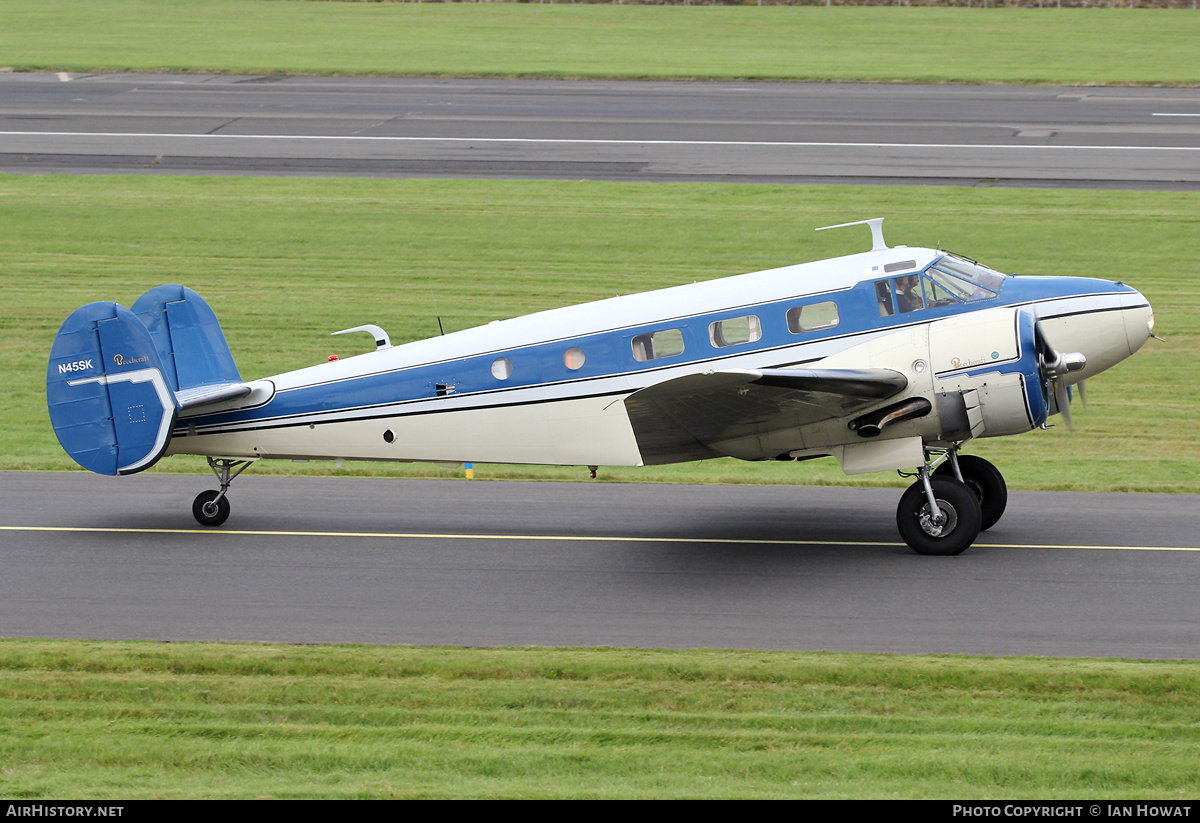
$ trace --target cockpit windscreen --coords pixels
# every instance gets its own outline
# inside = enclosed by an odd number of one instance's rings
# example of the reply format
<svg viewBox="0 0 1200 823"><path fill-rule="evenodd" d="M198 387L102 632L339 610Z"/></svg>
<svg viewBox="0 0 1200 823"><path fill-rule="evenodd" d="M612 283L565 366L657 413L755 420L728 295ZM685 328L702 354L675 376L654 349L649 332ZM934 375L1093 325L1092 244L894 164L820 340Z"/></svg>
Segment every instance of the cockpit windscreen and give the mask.
<svg viewBox="0 0 1200 823"><path fill-rule="evenodd" d="M996 297L1007 276L967 259L946 254L918 274L908 274L876 282L876 294L881 316L985 300Z"/></svg>
<svg viewBox="0 0 1200 823"><path fill-rule="evenodd" d="M927 273L933 275L934 271L938 270L973 285L972 293L981 289L987 293L969 299L985 299L996 295L1005 280L1006 276L967 259L961 258L948 254L939 259Z"/></svg>

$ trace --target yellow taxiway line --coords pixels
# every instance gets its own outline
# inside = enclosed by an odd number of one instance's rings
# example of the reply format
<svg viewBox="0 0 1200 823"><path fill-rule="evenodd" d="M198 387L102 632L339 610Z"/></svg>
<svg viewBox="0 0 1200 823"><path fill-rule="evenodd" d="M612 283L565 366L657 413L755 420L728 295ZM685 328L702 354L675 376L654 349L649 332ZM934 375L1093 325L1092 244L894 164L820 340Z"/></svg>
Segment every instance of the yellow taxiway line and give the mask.
<svg viewBox="0 0 1200 823"><path fill-rule="evenodd" d="M645 543L671 543L797 546L904 547L902 542L860 541L793 540L718 538L615 536L533 535L501 534L373 532L349 532L136 528L26 526L0 526L1 531L137 534L195 534L237 536L393 539L460 540ZM1200 547L1080 545L1056 544L1013 544L976 542L974 546L1011 549L1056 549L1142 551L1173 551L1200 552Z"/></svg>

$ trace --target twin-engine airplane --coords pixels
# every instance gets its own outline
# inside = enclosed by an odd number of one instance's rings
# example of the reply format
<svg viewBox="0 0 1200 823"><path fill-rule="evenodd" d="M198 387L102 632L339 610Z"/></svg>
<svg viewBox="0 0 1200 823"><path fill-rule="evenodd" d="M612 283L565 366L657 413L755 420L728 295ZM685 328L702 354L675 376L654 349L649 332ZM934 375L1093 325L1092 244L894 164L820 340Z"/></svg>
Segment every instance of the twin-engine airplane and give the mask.
<svg viewBox="0 0 1200 823"><path fill-rule="evenodd" d="M1067 388L1131 356L1153 333L1153 314L1146 297L1123 283L1099 279L1006 276L964 257L929 248L886 247L880 218L868 220L874 245L868 252L552 310L397 346L375 325L356 327L375 336L375 351L255 381L243 382L214 313L198 294L177 284L154 287L128 309L112 302L92 302L67 317L53 345L46 384L50 416L61 445L82 467L105 475L135 474L169 454L205 454L221 485L196 497L192 512L201 525L218 526L230 515L229 484L251 463L264 458L509 463L572 465L650 465L728 456L749 460L800 460L833 455L847 475L898 469L918 478L900 499L896 522L905 541L920 554L957 555L1000 518L1007 501L1006 483L992 463L958 452L969 440L1045 428L1051 414L1067 415Z"/></svg>

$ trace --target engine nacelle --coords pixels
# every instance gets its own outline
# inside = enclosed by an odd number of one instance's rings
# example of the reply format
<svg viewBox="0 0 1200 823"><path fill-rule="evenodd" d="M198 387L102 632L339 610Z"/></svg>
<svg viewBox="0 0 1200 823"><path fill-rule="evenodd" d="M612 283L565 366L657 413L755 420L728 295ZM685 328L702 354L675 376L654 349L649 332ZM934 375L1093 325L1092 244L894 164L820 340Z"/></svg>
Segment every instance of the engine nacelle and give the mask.
<svg viewBox="0 0 1200 823"><path fill-rule="evenodd" d="M951 318L931 324L929 339L930 363L934 379L935 403L943 441L954 441L968 437L997 436L1025 432L1043 425L1050 414L1045 381L1040 369L1035 336L1035 317L1023 309L999 309L994 311Z"/></svg>
<svg viewBox="0 0 1200 823"><path fill-rule="evenodd" d="M854 363L896 363L910 383L907 392L863 414L807 428L804 447L786 452L793 459L833 454L847 474L914 468L924 463L924 445L947 444L973 437L995 436L1025 432L1044 424L1049 412L1044 377L1040 371L1033 314L1021 309L1000 308L903 328L827 358L820 365L837 368ZM847 441L847 429L858 437Z"/></svg>

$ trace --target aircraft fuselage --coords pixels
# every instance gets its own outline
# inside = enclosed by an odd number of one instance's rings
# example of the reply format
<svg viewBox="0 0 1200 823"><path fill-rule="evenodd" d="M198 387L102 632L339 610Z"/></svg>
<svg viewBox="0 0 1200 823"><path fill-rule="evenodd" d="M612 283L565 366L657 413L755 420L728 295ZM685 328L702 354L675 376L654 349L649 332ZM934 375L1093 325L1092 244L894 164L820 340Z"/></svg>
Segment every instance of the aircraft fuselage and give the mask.
<svg viewBox="0 0 1200 823"><path fill-rule="evenodd" d="M892 369L909 378L909 394L936 395L946 376L1001 375L1018 360L998 355L1008 316L986 323L986 317L1023 310L1039 321L1055 349L1083 353L1087 365L1065 377L1067 384L1098 374L1136 351L1150 334L1151 307L1143 296L1128 285L1099 279L986 275L972 295L951 273L930 268L935 264L967 266L938 250L899 247L610 299L524 316L322 364L255 381L251 396L179 418L168 452L255 458L386 460L591 465L640 465L730 454L748 459L830 453L848 438L845 419L757 438L733 437L716 445L649 451L624 401L649 386L703 372L798 368L840 361ZM879 440L923 437L927 443L948 439L935 418L909 421L883 432ZM919 305L905 305L908 277L919 281ZM1035 408L1025 409L1029 429L1045 421ZM1000 329L997 343L978 337L984 328ZM991 427L980 436L1012 433ZM920 277L922 272L936 273L940 282ZM1031 398L1035 387L1024 385L1021 391Z"/></svg>

